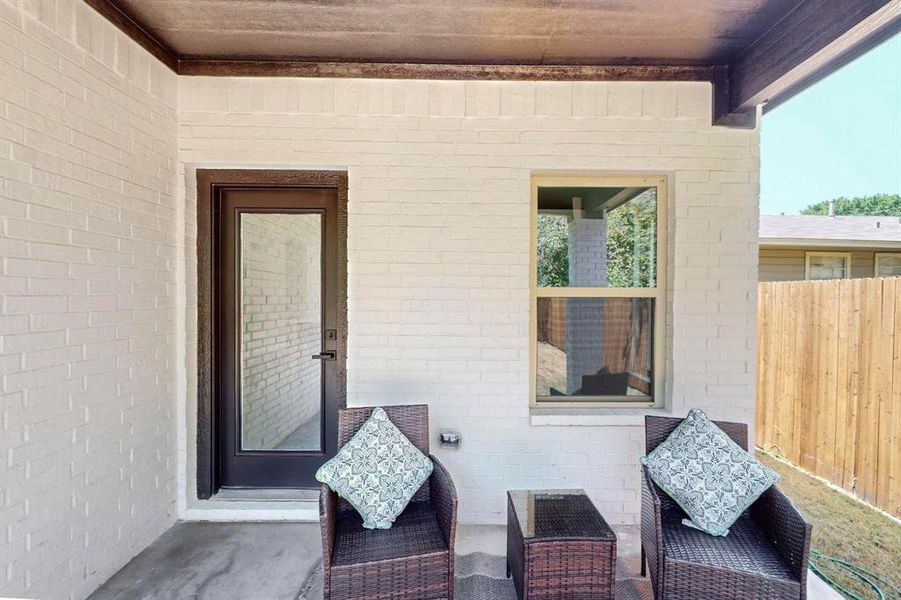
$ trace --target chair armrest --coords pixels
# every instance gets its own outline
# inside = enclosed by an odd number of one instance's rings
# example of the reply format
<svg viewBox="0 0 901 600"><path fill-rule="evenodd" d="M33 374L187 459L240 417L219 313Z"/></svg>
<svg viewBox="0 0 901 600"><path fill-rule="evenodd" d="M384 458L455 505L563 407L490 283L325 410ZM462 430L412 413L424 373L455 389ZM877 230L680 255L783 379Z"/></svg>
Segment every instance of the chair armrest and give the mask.
<svg viewBox="0 0 901 600"><path fill-rule="evenodd" d="M812 526L785 495L775 486L771 486L750 508L751 517L766 534L781 556L790 567L793 573L800 580L803 590L806 582Z"/></svg>
<svg viewBox="0 0 901 600"><path fill-rule="evenodd" d="M443 533L449 550L453 556L457 515L457 496L454 484L447 470L437 458L431 456L434 468L429 480L431 501L438 521Z"/></svg>
<svg viewBox="0 0 901 600"><path fill-rule="evenodd" d="M656 487L649 475L646 466L641 466L641 544L646 554L651 578L656 581L663 572L662 563L664 559L662 544L662 503ZM659 587L655 585L655 591Z"/></svg>
<svg viewBox="0 0 901 600"><path fill-rule="evenodd" d="M320 487L319 508L320 524L322 540L323 554L323 566L326 571L330 569L332 554L335 542L337 494L330 489L324 482Z"/></svg>

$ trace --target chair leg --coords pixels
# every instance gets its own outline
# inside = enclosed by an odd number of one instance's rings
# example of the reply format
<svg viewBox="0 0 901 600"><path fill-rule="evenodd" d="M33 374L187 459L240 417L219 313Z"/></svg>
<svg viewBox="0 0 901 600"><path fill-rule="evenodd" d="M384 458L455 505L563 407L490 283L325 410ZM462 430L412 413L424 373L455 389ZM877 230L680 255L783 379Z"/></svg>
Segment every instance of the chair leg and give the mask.
<svg viewBox="0 0 901 600"><path fill-rule="evenodd" d="M647 575L646 562L646 557L645 550L643 545L641 545L641 560L640 573L643 578Z"/></svg>

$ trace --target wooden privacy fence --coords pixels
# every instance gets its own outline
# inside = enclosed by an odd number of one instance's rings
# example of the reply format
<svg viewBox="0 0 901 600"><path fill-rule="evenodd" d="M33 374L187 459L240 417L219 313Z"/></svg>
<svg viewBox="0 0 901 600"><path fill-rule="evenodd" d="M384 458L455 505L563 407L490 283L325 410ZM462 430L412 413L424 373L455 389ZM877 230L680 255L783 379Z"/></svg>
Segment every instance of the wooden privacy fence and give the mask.
<svg viewBox="0 0 901 600"><path fill-rule="evenodd" d="M897 516L901 515L901 335L901 278L863 279L760 283L759 288L757 437L759 446L782 454L786 459Z"/></svg>

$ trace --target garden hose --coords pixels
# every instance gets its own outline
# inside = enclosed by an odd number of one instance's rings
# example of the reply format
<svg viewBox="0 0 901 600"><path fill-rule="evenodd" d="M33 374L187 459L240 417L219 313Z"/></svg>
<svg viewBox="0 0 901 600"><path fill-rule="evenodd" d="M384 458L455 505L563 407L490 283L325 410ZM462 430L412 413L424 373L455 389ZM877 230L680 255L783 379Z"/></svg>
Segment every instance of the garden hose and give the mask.
<svg viewBox="0 0 901 600"><path fill-rule="evenodd" d="M853 577L865 584L874 592L878 600L901 600L901 590L891 582L879 576L838 558L827 555L811 550L810 567L812 571L827 583L831 587L850 600L868 600L838 583L822 570L828 563L830 569L834 571L840 571Z"/></svg>

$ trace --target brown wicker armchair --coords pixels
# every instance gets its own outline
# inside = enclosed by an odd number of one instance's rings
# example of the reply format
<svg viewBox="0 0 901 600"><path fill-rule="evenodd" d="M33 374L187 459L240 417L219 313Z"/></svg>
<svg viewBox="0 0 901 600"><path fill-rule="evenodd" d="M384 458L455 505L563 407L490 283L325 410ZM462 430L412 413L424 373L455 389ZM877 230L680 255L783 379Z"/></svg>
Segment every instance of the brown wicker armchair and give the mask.
<svg viewBox="0 0 901 600"><path fill-rule="evenodd" d="M364 599L425 600L454 597L454 546L457 511L456 492L448 471L433 456L434 470L429 480L417 492L405 510L388 530L363 529L361 517L349 504L323 484L320 493L320 520L323 550L324 594L326 600ZM428 407L424 405L383 406L391 421L425 454L429 455ZM373 407L343 409L338 412L338 447L347 443L371 414Z"/></svg>
<svg viewBox="0 0 901 600"><path fill-rule="evenodd" d="M641 525L642 575L646 563L657 600L734 599L769 599L784 598L805 599L811 526L775 485L762 495L735 523L726 537L715 537L681 524L686 515L680 507L652 482L646 468L642 466L642 502ZM650 452L666 439L682 419L647 416L645 420L646 430L646 452ZM716 422L738 445L747 450L747 426L739 423Z"/></svg>

